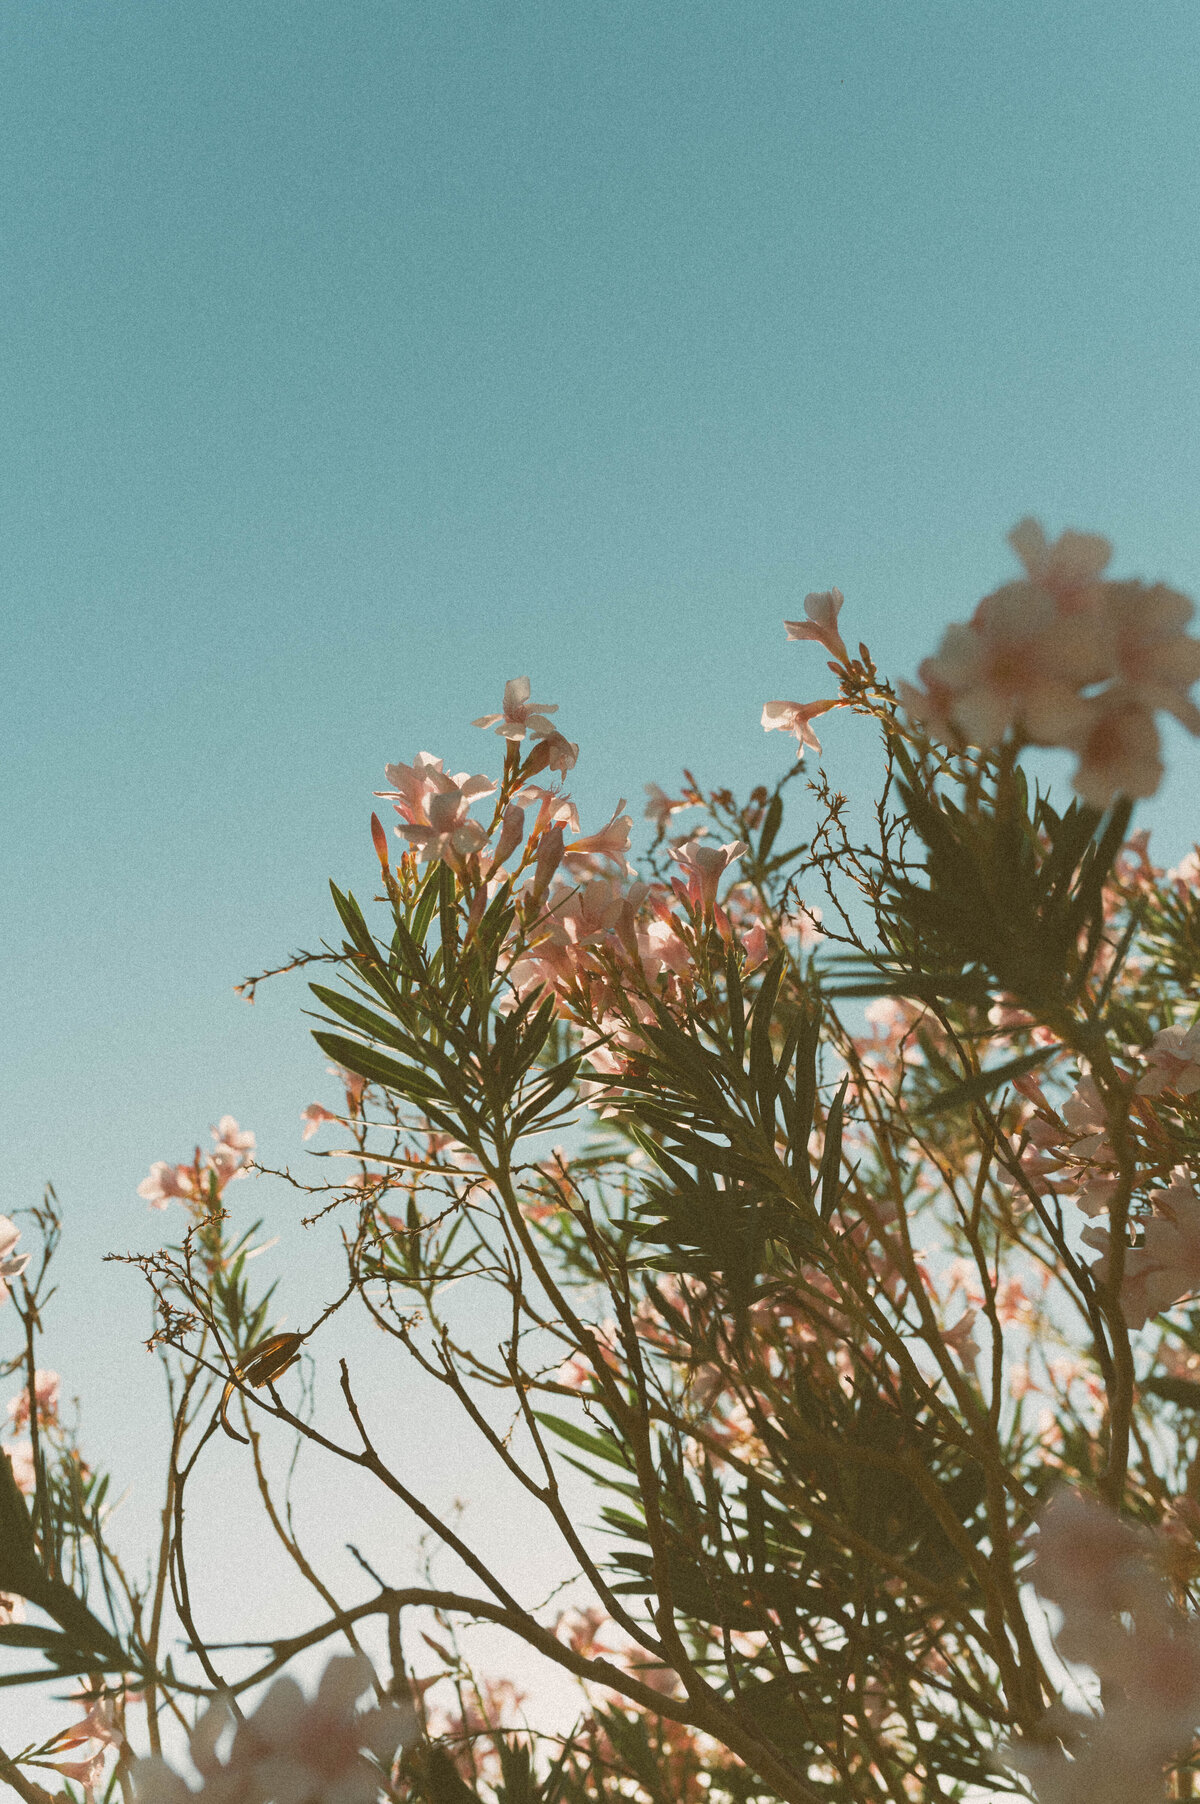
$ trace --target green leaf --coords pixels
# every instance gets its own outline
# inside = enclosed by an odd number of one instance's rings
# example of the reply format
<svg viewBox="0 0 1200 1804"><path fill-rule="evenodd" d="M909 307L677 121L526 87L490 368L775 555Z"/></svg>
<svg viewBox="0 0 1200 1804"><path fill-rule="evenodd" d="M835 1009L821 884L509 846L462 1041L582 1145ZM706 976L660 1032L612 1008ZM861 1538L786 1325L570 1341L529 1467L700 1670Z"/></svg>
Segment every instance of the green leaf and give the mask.
<svg viewBox="0 0 1200 1804"><path fill-rule="evenodd" d="M346 1069L405 1097L425 1109L429 1101L445 1100L442 1088L424 1072L415 1067L402 1065L371 1047L338 1035L317 1031L313 1036L321 1050Z"/></svg>
<svg viewBox="0 0 1200 1804"><path fill-rule="evenodd" d="M1158 1376L1142 1380L1140 1387L1142 1391L1180 1407L1196 1410L1200 1410L1200 1383L1172 1376Z"/></svg>
<svg viewBox="0 0 1200 1804"><path fill-rule="evenodd" d="M378 1040L409 1057L420 1056L423 1049L422 1043L396 1023L378 1014L351 997L320 984L312 983L308 988L324 1008L371 1039Z"/></svg>
<svg viewBox="0 0 1200 1804"><path fill-rule="evenodd" d="M776 792L769 802L764 819L757 854L758 861L762 863L766 860L776 839L783 817L783 807L782 796Z"/></svg>
<svg viewBox="0 0 1200 1804"><path fill-rule="evenodd" d="M45 1650L68 1648L74 1652L74 1644L60 1631L36 1625L9 1623L0 1626L0 1645L15 1646Z"/></svg>
<svg viewBox="0 0 1200 1804"><path fill-rule="evenodd" d="M772 960L765 973L752 1011L750 1039L749 1066L750 1077L758 1102L759 1114L763 1127L773 1135L775 1116L776 1076L771 1047L771 1031L774 1009L786 962L786 953L780 952Z"/></svg>
<svg viewBox="0 0 1200 1804"><path fill-rule="evenodd" d="M820 1191L819 1213L823 1222L829 1222L840 1198L840 1177L845 1097L850 1079L848 1074L843 1079L829 1111L826 1124L822 1157L818 1172L818 1184Z"/></svg>
<svg viewBox="0 0 1200 1804"><path fill-rule="evenodd" d="M458 955L458 929L457 892L454 872L448 863L442 862L439 869L438 903L443 973L453 977Z"/></svg>
<svg viewBox="0 0 1200 1804"><path fill-rule="evenodd" d="M606 1431L590 1433L562 1418L541 1412L534 1411L536 1420L560 1437L579 1449L592 1455L618 1465L627 1470L633 1470L633 1462L615 1437Z"/></svg>
<svg viewBox="0 0 1200 1804"><path fill-rule="evenodd" d="M735 945L731 943L726 950L725 967L727 998L731 1040L736 1061L740 1067L744 1061L745 1027L744 998L738 964L738 953Z"/></svg>
<svg viewBox="0 0 1200 1804"><path fill-rule="evenodd" d="M997 1067L991 1067L941 1093L924 1105L917 1115L928 1117L981 1100L1002 1086L1034 1069L1061 1049L1056 1044L1038 1049Z"/></svg>
<svg viewBox="0 0 1200 1804"><path fill-rule="evenodd" d="M693 1181L690 1174L655 1140L633 1121L628 1124L628 1132L639 1148L671 1181L677 1188L688 1189Z"/></svg>
<svg viewBox="0 0 1200 1804"><path fill-rule="evenodd" d="M525 1106L514 1119L512 1125L514 1134L520 1135L531 1131L531 1126L539 1116L543 1115L553 1102L575 1082L583 1054L576 1054L552 1069L532 1093Z"/></svg>
<svg viewBox="0 0 1200 1804"><path fill-rule="evenodd" d="M451 1758L444 1748L433 1745L421 1750L419 1762L424 1783L422 1788L426 1794L430 1804L480 1804L479 1795L460 1776Z"/></svg>

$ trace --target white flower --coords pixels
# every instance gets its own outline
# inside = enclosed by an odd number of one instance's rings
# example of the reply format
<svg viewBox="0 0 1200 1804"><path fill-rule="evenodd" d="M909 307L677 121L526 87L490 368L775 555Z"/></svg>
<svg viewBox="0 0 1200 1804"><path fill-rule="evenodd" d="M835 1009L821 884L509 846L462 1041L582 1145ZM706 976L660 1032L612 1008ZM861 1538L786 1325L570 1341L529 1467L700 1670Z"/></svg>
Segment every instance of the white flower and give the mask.
<svg viewBox="0 0 1200 1804"><path fill-rule="evenodd" d="M380 1771L365 1756L370 1754L387 1769L399 1748L410 1744L417 1730L412 1709L389 1701L358 1714L356 1702L373 1683L372 1667L361 1655L330 1659L313 1700L307 1700L295 1680L286 1676L277 1680L252 1716L237 1726L226 1761L218 1758L218 1745L233 1720L226 1702L218 1699L198 1722L189 1743L192 1760L204 1783L198 1792L191 1791L162 1759L138 1760L131 1769L138 1804L190 1804L205 1798L212 1804L374 1804L380 1788Z"/></svg>

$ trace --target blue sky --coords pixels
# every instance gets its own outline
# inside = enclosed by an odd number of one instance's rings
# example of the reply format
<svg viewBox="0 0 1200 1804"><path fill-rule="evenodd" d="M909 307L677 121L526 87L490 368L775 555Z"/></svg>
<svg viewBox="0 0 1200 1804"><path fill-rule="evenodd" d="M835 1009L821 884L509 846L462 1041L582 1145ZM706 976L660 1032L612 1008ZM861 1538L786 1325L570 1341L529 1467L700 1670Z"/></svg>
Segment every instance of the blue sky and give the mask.
<svg viewBox="0 0 1200 1804"><path fill-rule="evenodd" d="M781 623L809 588L843 587L848 628L901 676L1013 566L1003 535L1024 513L1109 534L1117 569L1200 590L1196 93L1200 23L1195 6L806 0L444 4L81 4L13 0L0 19L0 641L6 678L1 1209L18 1210L52 1177L69 1213L59 1362L95 1439L137 1475L152 1381L132 1275L99 1259L162 1233L133 1191L153 1158L181 1156L226 1109L256 1128L268 1163L299 1158L298 1109L329 1090L293 984L245 1008L234 981L333 930L325 878L370 885L369 813L384 763L426 749L480 770L496 748L465 723L495 706L505 677L528 671L583 752L573 787L592 823L689 762L702 778L748 786L783 767L787 745L757 726L765 698L815 696L826 673L814 648L784 645ZM1171 777L1150 818L1172 856L1192 840L1200 754L1174 733ZM851 789L868 767L853 725L833 719L825 738L831 772ZM468 1485L469 1457L431 1450L434 1489ZM262 1187L273 1222L294 1211Z"/></svg>

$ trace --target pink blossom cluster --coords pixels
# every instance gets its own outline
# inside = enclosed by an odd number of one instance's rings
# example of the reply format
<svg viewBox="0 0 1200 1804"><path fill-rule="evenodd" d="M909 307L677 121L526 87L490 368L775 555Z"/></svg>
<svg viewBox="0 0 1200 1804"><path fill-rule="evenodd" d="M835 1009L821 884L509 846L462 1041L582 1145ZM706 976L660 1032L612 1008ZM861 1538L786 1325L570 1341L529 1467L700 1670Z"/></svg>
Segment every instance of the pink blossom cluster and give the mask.
<svg viewBox="0 0 1200 1804"><path fill-rule="evenodd" d="M1085 1216L1103 1215L1117 1194L1120 1181L1101 1095L1092 1077L1083 1074L1060 1112L1051 1107L1034 1077L1023 1078L1018 1086L1033 1105L1020 1162L1026 1184L1040 1195L1066 1190ZM1168 1185L1148 1191L1146 1207L1131 1216L1140 1238L1125 1253L1121 1293L1121 1308L1128 1326L1138 1330L1153 1316L1200 1292L1200 1204L1189 1168L1180 1163L1171 1169ZM1158 1033L1146 1057L1147 1072L1134 1088L1135 1096L1157 1095L1166 1087L1187 1095L1200 1087L1200 1067L1193 1063L1192 1031L1175 1028ZM1106 1284L1112 1239L1108 1228L1094 1223L1083 1229L1082 1242L1102 1255L1091 1268L1098 1283Z"/></svg>
<svg viewBox="0 0 1200 1804"><path fill-rule="evenodd" d="M402 821L395 831L410 842L421 862L444 860L458 869L487 842L486 828L468 812L475 801L496 792L497 784L486 776L461 773L453 777L443 771L443 761L425 752L418 752L411 766L400 763L388 764L384 770L392 789L375 793L393 801Z"/></svg>
<svg viewBox="0 0 1200 1804"><path fill-rule="evenodd" d="M218 1751L234 1721L226 1701L216 1701L199 1721L190 1738L189 1752L203 1785L194 1791L159 1757L134 1761L131 1772L137 1804L187 1804L202 1798L206 1804L375 1804L381 1783L380 1763L386 1774L398 1750L416 1737L416 1717L410 1708L389 1701L359 1713L357 1702L374 1683L371 1667L362 1655L331 1658L311 1701L290 1676L277 1680L252 1716L237 1725L224 1760Z"/></svg>
<svg viewBox="0 0 1200 1804"><path fill-rule="evenodd" d="M727 944L740 947L747 971L765 963L769 949L767 926L757 899L747 886L736 885L718 900L720 886L749 848L743 840L711 846L696 835L668 847L679 872L669 883L630 881L626 860L628 817L623 817L622 838L601 848L598 835L567 848L563 862L575 880L561 879L552 886L529 930L529 945L508 973L519 997L539 988L555 995L562 1013L593 1032L592 1063L609 1072L620 1071L640 1042L634 1022L652 1020L650 1000L679 1006L695 984L697 934L713 926ZM785 936L798 937L803 947L819 939L819 910L810 910L784 925ZM584 844L594 849L592 873L572 858ZM604 873L597 860L603 855L619 868ZM529 898L539 895L535 882Z"/></svg>
<svg viewBox="0 0 1200 1804"><path fill-rule="evenodd" d="M639 882L628 858L633 826L622 800L599 831L582 834L576 807L566 791L529 780L547 768L566 773L579 750L561 738L547 718L556 705L532 703L527 677L507 683L501 713L480 717L474 725L494 728L515 747L528 733L536 743L524 762L506 763L505 784L489 828L469 814L474 802L497 792L487 777L447 776L440 759L422 751L411 763L386 766L390 789L376 793L391 800L402 820L396 831L408 840L419 862L446 861L455 869L471 898L466 925L468 939L503 882L513 885L523 943L507 973L514 1000L541 992L552 995L560 1012L587 1031L593 1068L603 1077L624 1070L641 1045L636 1023L652 1019L654 1003L680 1001L694 978L695 933L714 925L727 942L740 941L748 970L765 961L768 951L766 924L750 898L741 896L731 911L719 899L720 884L748 848L742 840L713 846L699 833L677 840L667 848L680 873L668 884ZM647 814L661 834L676 811L702 802L688 773L687 788L679 800L648 784ZM320 1103L303 1110L305 1139L336 1117ZM797 926L803 940L820 937L807 916ZM588 1083L589 1100L602 1100L604 1084Z"/></svg>
<svg viewBox="0 0 1200 1804"><path fill-rule="evenodd" d="M1066 1188L1081 1211L1093 1217L1108 1207L1118 1185L1116 1156L1110 1144L1103 1101L1093 1078L1084 1074L1060 1111L1054 1109L1043 1093L1036 1075L1021 1079L1016 1086L1032 1104L1020 1164L1026 1185L1041 1196Z"/></svg>
<svg viewBox="0 0 1200 1804"><path fill-rule="evenodd" d="M626 881L623 874L595 875L576 882L561 881L552 888L530 930L528 946L510 968L509 980L518 998L540 991L553 995L560 1013L585 1029L591 1066L603 1076L623 1072L643 1044L636 1025L654 1020L654 1002L680 1007L694 984L695 923L711 922L730 940L734 931L715 894L721 876L746 848L738 841L716 849L694 841L672 850L683 874L668 885ZM748 928L743 943L750 964L761 962L766 946L756 947L753 928ZM604 1092L603 1085L587 1093L596 1101Z"/></svg>
<svg viewBox="0 0 1200 1804"><path fill-rule="evenodd" d="M484 775L446 774L442 759L420 751L411 764L388 764L384 770L391 788L375 793L393 802L401 821L395 832L407 840L419 862L444 861L462 875L489 840L489 829L469 813L474 803L496 793L498 785ZM524 676L506 682L501 712L477 718L473 724L481 728L493 727L514 749L528 734L537 742L522 767L527 778L549 768L565 776L577 761L579 746L568 741L547 718L558 706L530 701L531 680ZM519 795L504 813L500 844L492 860L492 873L520 846L524 827L523 807L531 798Z"/></svg>
<svg viewBox="0 0 1200 1804"><path fill-rule="evenodd" d="M980 601L970 622L949 627L937 654L918 666L923 689L899 685L906 710L941 738L989 747L1013 733L1020 742L1069 748L1079 755L1074 788L1092 806L1103 810L1119 795L1137 798L1155 794L1163 772L1156 713L1165 709L1194 734L1200 733L1200 711L1187 693L1200 675L1200 641L1184 633L1194 611L1189 598L1160 584L1100 580L1112 549L1101 537L1067 531L1051 546L1036 521L1023 520L1009 537L1026 569L1026 578L1005 585Z"/></svg>
<svg viewBox="0 0 1200 1804"><path fill-rule="evenodd" d="M1096 1502L1066 1490L1055 1497L1040 1517L1031 1577L1038 1592L1062 1610L1056 1648L1067 1661L1090 1667L1105 1687L1106 1707L1099 1717L1058 1710L1046 1719L1051 1742L1026 1743L1009 1753L1009 1760L1032 1780L1040 1804L1158 1804L1164 1796L1164 1767L1185 1752L1200 1721L1200 1628L1171 1604L1163 1577L1172 1557L1167 1539L1130 1526Z"/></svg>
<svg viewBox="0 0 1200 1804"><path fill-rule="evenodd" d="M234 1179L244 1176L252 1165L256 1139L253 1132L241 1129L235 1118L227 1113L211 1131L215 1145L210 1153L197 1147L191 1163L174 1165L164 1161L154 1161L148 1175L138 1187L138 1194L147 1200L154 1209L165 1209L172 1198L194 1209L208 1207Z"/></svg>
<svg viewBox="0 0 1200 1804"><path fill-rule="evenodd" d="M1174 1025L1155 1034L1145 1058L1149 1068L1136 1087L1137 1095L1157 1096L1168 1090L1181 1097L1190 1096L1200 1089L1200 1021L1188 1027Z"/></svg>
<svg viewBox="0 0 1200 1804"><path fill-rule="evenodd" d="M1200 1291L1200 1203L1186 1165L1174 1167L1168 1187L1149 1192L1151 1215L1138 1218L1142 1237L1138 1245L1126 1251L1120 1305L1127 1325L1138 1330L1147 1320ZM1099 1284L1107 1281L1111 1244L1109 1230L1094 1225L1084 1230L1082 1240L1103 1254L1092 1268Z"/></svg>

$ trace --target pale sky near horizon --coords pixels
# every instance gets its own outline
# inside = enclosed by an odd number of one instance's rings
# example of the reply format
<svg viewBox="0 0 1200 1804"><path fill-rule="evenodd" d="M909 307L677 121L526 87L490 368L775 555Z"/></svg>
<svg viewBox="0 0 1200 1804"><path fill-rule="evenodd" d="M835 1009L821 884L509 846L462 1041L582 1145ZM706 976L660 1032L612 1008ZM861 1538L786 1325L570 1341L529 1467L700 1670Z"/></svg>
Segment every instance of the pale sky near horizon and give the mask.
<svg viewBox="0 0 1200 1804"><path fill-rule="evenodd" d="M0 644L6 676L1 1209L14 1214L54 1180L68 1216L56 1360L92 1439L142 1496L153 1384L135 1275L100 1258L162 1235L134 1190L153 1159L182 1157L226 1110L256 1130L267 1163L298 1162L301 1106L332 1096L293 981L246 1009L231 985L335 929L325 878L370 888L369 814L385 761L433 750L453 769L493 770L498 746L468 726L523 671L583 751L572 786L591 825L689 763L703 780L749 786L785 767L788 743L758 727L764 699L816 697L828 675L815 648L783 643L806 590L842 586L847 634L901 676L1015 566L1004 535L1026 513L1111 536L1115 569L1200 592L1196 103L1200 17L1192 0L1146 4L659 0L390 4L13 0L0 18ZM1172 729L1163 797L1145 812L1171 859L1195 838L1199 750ZM435 1497L469 1489L471 1458L399 1388ZM834 780L850 788L867 767L852 725L832 718L823 735ZM295 1219L292 1199L259 1184L273 1229ZM285 1306L295 1320L324 1282L310 1269ZM0 1691L0 1746L14 1739L13 1696Z"/></svg>

